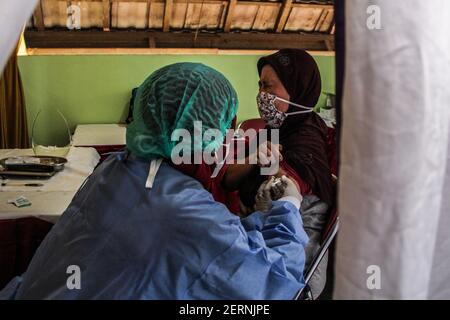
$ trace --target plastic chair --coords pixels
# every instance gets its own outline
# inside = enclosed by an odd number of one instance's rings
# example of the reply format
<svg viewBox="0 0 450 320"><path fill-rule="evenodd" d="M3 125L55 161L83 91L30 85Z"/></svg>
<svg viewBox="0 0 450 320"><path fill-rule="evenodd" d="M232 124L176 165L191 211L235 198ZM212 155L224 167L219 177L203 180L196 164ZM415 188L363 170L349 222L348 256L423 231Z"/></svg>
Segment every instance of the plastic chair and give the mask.
<svg viewBox="0 0 450 320"><path fill-rule="evenodd" d="M336 237L339 227L339 222L338 211L336 205L331 208L328 222L323 231L322 242L320 247L309 268L304 273L305 281L305 285L297 294L294 299L297 300L313 300L318 297L313 297L310 289L308 284L314 274L319 266L326 253L327 253ZM337 177L334 175L332 175L333 181L334 186L337 187ZM327 275L327 282L330 280Z"/></svg>
<svg viewBox="0 0 450 320"><path fill-rule="evenodd" d="M313 300L318 297L313 297L310 289L308 284L328 250L336 237L337 232L339 228L339 219L337 215L336 209L332 215L328 227L329 228L324 229L329 231L325 233L325 237L320 248L309 269L304 272L305 281L305 285L297 294L294 299L297 300ZM327 282L331 279L327 278Z"/></svg>

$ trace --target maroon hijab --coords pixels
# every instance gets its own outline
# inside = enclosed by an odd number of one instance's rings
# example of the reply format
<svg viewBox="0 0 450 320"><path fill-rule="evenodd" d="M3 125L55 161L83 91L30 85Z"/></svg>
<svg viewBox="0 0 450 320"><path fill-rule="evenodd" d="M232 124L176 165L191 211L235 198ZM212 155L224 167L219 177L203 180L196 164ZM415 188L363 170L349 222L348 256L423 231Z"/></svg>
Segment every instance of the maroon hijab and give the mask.
<svg viewBox="0 0 450 320"><path fill-rule="evenodd" d="M280 142L283 147L283 155L284 159L312 189L313 193L330 205L334 204L334 195L330 169L327 152L327 127L323 120L315 112L307 113L288 116L280 129ZM270 65L275 71L290 96L290 101L308 107L315 107L321 93L321 79L318 67L314 59L306 51L298 49L283 49L278 52L260 59L257 64L259 75L265 65ZM287 113L301 110L291 104Z"/></svg>

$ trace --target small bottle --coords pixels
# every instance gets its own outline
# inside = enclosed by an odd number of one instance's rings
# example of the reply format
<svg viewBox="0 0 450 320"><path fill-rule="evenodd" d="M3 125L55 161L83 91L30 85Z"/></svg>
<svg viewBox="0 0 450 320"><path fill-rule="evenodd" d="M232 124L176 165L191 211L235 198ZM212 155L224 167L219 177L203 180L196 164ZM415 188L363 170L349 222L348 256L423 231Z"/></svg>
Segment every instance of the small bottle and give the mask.
<svg viewBox="0 0 450 320"><path fill-rule="evenodd" d="M334 107L332 97L332 95L331 94L327 94L326 97L326 104L324 108L325 109L327 110L335 108Z"/></svg>

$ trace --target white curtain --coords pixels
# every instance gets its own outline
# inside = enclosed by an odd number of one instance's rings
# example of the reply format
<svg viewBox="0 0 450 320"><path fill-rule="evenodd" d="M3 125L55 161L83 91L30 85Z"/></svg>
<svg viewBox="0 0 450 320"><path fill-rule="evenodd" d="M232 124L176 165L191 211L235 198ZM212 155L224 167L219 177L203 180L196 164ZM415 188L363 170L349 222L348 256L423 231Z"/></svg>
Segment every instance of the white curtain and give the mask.
<svg viewBox="0 0 450 320"><path fill-rule="evenodd" d="M450 299L450 43L450 1L446 0L346 0L346 60L343 105L343 118L339 191L340 230L337 242L335 292L335 299ZM372 28L377 8L380 14L381 29L368 29L367 22Z"/></svg>
<svg viewBox="0 0 450 320"><path fill-rule="evenodd" d="M21 32L27 20L31 15L38 0L0 0L0 73L1 75L6 62L17 44Z"/></svg>

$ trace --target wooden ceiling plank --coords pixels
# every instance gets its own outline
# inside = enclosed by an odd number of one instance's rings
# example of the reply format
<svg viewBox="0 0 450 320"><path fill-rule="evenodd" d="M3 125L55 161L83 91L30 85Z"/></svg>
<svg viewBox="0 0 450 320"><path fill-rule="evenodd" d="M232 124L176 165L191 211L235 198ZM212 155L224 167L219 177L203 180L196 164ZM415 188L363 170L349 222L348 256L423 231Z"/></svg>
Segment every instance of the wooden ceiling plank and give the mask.
<svg viewBox="0 0 450 320"><path fill-rule="evenodd" d="M110 31L111 27L111 5L110 0L103 0L103 31Z"/></svg>
<svg viewBox="0 0 450 320"><path fill-rule="evenodd" d="M172 14L173 0L166 0L165 3L164 15L163 24L163 30L164 32L168 32L170 29L170 22Z"/></svg>
<svg viewBox="0 0 450 320"><path fill-rule="evenodd" d="M328 10L328 13L324 22L320 29L317 31L322 32L329 33L333 25L334 15L334 10Z"/></svg>
<svg viewBox="0 0 450 320"><path fill-rule="evenodd" d="M186 4L185 11L185 12L183 20L183 28L186 28L186 22L188 18L189 8L190 8L189 3L187 6Z"/></svg>
<svg viewBox="0 0 450 320"><path fill-rule="evenodd" d="M292 7L292 0L283 0L283 4L279 12L279 13L276 24L275 25L275 32L280 34L283 30L285 26L289 16L290 11Z"/></svg>
<svg viewBox="0 0 450 320"><path fill-rule="evenodd" d="M229 0L225 23L224 28L224 32L230 32L231 28L232 20L233 22L234 13L237 2L237 0Z"/></svg>
<svg viewBox="0 0 450 320"><path fill-rule="evenodd" d="M38 31L44 31L45 29L43 12L42 5L41 1L38 1L38 2L33 15L34 19L35 26L36 26Z"/></svg>
<svg viewBox="0 0 450 320"><path fill-rule="evenodd" d="M217 18L218 18L217 21L217 29L219 29L223 26L221 26L223 16L225 11L226 6L226 2L225 4L222 4L220 8L220 12Z"/></svg>
<svg viewBox="0 0 450 320"><path fill-rule="evenodd" d="M321 14L320 15L314 28L314 31L319 31L323 24L328 14L328 10L322 10Z"/></svg>
<svg viewBox="0 0 450 320"><path fill-rule="evenodd" d="M149 28L150 24L150 12L151 4L150 0L147 0L146 15L146 27Z"/></svg>
<svg viewBox="0 0 450 320"><path fill-rule="evenodd" d="M258 14L261 8L261 6L258 6L257 10L254 16L250 29L253 30L258 16Z"/></svg>

